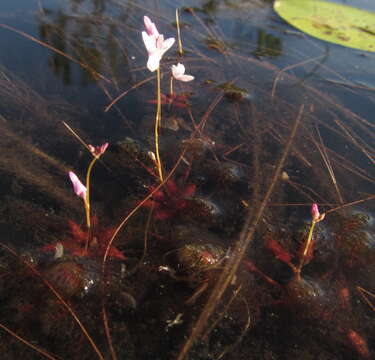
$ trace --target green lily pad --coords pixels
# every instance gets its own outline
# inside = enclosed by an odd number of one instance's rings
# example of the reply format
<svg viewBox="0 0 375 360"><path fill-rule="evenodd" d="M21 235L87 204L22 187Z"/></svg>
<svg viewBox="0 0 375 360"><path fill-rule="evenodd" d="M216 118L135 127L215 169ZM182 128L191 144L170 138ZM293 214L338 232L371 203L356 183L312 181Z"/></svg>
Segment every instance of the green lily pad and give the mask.
<svg viewBox="0 0 375 360"><path fill-rule="evenodd" d="M309 0L276 0L274 3L274 9L282 18L295 27L304 32L310 35L329 42L361 50L375 52L375 13L340 4L323 1Z"/></svg>

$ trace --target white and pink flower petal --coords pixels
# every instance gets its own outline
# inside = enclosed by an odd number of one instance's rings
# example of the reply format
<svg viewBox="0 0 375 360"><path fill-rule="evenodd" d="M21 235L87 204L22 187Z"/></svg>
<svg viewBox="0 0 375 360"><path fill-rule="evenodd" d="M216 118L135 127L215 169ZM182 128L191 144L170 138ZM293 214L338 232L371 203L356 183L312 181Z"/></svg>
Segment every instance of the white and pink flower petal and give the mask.
<svg viewBox="0 0 375 360"><path fill-rule="evenodd" d="M70 171L69 174L70 179L73 185L73 189L76 195L80 197L85 201L87 189L86 188L81 182L77 176L74 172Z"/></svg>

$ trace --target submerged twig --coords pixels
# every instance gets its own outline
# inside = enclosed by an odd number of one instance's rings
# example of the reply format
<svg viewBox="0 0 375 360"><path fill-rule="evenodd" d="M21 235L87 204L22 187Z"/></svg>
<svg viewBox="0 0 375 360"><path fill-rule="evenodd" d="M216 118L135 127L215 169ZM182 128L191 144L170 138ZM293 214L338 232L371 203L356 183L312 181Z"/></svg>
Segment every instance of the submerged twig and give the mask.
<svg viewBox="0 0 375 360"><path fill-rule="evenodd" d="M316 146L317 147L326 166L330 175L332 182L336 190L340 203L344 203L344 200L341 194L334 171L332 165L321 136L319 129L315 123L315 128L318 135L319 140L320 144L319 144L314 141Z"/></svg>
<svg viewBox="0 0 375 360"><path fill-rule="evenodd" d="M119 95L114 99L112 100L110 104L105 107L104 112L108 112L112 106L116 104L121 98L127 95L130 91L134 90L139 87L155 78L155 76L151 76L151 77L145 79L130 87L130 88Z"/></svg>
<svg viewBox="0 0 375 360"><path fill-rule="evenodd" d="M258 210L254 216L249 212L239 239L231 257L223 270L202 311L198 319L194 325L190 335L184 344L176 360L183 360L197 338L203 331L208 319L216 308L218 303L231 281L241 262L245 252L251 242L257 226L261 218L276 184L279 179L282 168L288 155L295 136L301 120L305 105L301 105L300 109L293 126L287 143L272 178L271 183L261 203Z"/></svg>
<svg viewBox="0 0 375 360"><path fill-rule="evenodd" d="M203 335L202 338L206 340L207 340L209 336L212 331L219 323L228 311L234 300L236 299L240 292L242 287L242 284L241 284L233 291L233 295L232 296L227 303L222 311L217 318L209 328Z"/></svg>
<svg viewBox="0 0 375 360"><path fill-rule="evenodd" d="M242 299L246 307L247 318L246 323L244 327L239 336L233 344L227 346L224 350L217 358L219 360L223 358L227 353L231 351L237 346L240 344L247 331L249 330L251 323L251 316L250 311L247 300L243 297L242 298Z"/></svg>
<svg viewBox="0 0 375 360"><path fill-rule="evenodd" d="M360 203L367 201L369 201L373 199L375 199L375 195L372 195L368 197L367 198L358 200L348 203L344 204L334 208L330 209L324 212L327 214L339 210L340 210L344 208L359 204Z"/></svg>
<svg viewBox="0 0 375 360"><path fill-rule="evenodd" d="M15 338L29 347L45 357L51 360L58 360L59 358L52 355L43 349L33 344L17 334L10 329L6 326L0 323L0 328L1 328Z"/></svg>
<svg viewBox="0 0 375 360"><path fill-rule="evenodd" d="M108 318L104 302L102 305L102 315L105 333L106 335L107 341L112 359L113 360L117 360L117 356L114 348L112 339L110 331L108 322Z"/></svg>
<svg viewBox="0 0 375 360"><path fill-rule="evenodd" d="M320 55L314 58L310 58L304 61L300 62L296 64L290 65L283 68L278 71L277 74L274 79L272 87L271 95L271 99L274 99L277 84L282 75L283 74L287 71L300 66L305 65L311 62L315 62L317 60L326 56L325 53L324 55Z"/></svg>
<svg viewBox="0 0 375 360"><path fill-rule="evenodd" d="M369 306L373 311L375 311L375 307L373 303L369 300L367 296L371 297L375 299L375 294L365 289L360 286L355 287L360 294L363 299Z"/></svg>

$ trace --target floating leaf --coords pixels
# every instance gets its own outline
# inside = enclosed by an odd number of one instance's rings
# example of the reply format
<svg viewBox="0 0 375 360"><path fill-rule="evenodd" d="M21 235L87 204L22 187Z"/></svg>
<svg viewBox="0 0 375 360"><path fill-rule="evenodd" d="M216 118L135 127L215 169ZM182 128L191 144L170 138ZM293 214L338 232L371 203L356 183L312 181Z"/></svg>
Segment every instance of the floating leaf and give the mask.
<svg viewBox="0 0 375 360"><path fill-rule="evenodd" d="M322 1L310 0L276 0L274 4L275 11L286 21L300 30L310 35L326 41L357 49L368 51L375 52L375 13L340 4Z"/></svg>

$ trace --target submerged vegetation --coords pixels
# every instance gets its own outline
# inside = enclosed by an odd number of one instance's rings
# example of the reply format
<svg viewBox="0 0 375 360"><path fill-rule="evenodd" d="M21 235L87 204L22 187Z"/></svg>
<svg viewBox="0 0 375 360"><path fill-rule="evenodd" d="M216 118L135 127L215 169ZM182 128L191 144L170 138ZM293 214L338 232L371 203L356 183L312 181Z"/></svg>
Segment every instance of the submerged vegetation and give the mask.
<svg viewBox="0 0 375 360"><path fill-rule="evenodd" d="M1 28L48 52L50 69L66 86L57 99L49 93L59 79L33 78L26 83L3 65L0 72L0 138L2 183L0 269L1 352L6 359L152 359L369 359L374 355L375 293L374 182L374 125L366 114L341 101L349 95L373 106L371 88L355 85L325 62L325 50L309 40L323 55L308 57L287 47L287 25L268 26L267 22L253 32L251 47L242 45L243 37L226 32L227 12L250 11L261 14L272 10L269 1L196 1L178 10L160 3L161 9L144 9L142 3L115 1L71 1L60 9L48 8L48 2L38 9L39 39L8 24L0 24ZM335 77L327 86L308 80L315 75Z"/></svg>

